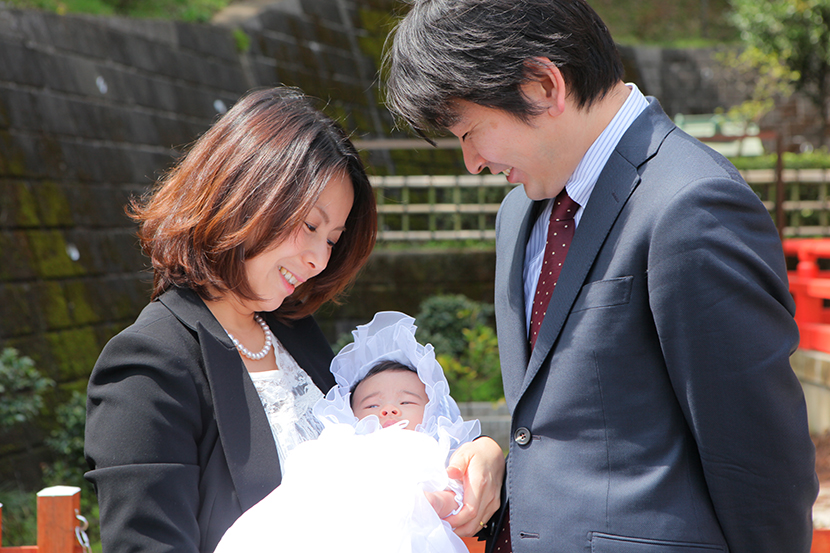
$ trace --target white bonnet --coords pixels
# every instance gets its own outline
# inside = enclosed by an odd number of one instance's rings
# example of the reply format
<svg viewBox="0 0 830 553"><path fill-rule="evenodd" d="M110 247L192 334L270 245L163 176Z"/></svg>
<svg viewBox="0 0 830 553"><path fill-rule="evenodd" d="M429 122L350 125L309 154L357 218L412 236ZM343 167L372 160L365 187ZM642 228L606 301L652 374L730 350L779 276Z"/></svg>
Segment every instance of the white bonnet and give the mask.
<svg viewBox="0 0 830 553"><path fill-rule="evenodd" d="M381 361L392 360L415 369L420 379L425 385L428 401L425 407L423 421L415 430L427 434L440 441L447 440L451 452L461 444L480 436L479 420L467 421L462 420L457 404L449 394L449 386L441 366L436 360L433 345L420 345L415 338L415 319L403 313L387 311L377 313L369 324L359 325L352 333L355 341L347 345L336 355L331 364L331 371L337 383L314 407L314 413L324 424L343 423L353 425L360 434L370 433L380 428L379 419L373 415L359 421L350 407L350 390L353 385L363 379L370 369Z"/></svg>

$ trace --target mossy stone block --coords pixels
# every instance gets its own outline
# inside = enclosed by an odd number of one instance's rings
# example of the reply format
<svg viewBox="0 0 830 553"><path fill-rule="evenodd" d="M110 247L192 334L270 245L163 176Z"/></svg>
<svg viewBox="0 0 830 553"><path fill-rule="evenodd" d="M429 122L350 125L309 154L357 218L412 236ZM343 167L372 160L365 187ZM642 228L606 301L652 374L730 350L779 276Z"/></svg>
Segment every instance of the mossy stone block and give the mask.
<svg viewBox="0 0 830 553"><path fill-rule="evenodd" d="M25 232L21 231L0 231L0 259L4 259L0 266L0 282L5 281L32 278L36 275L34 259Z"/></svg>
<svg viewBox="0 0 830 553"><path fill-rule="evenodd" d="M79 378L88 377L100 352L94 329L90 326L60 331L50 332L45 335L50 353L55 365L49 372L56 381L63 382L69 381Z"/></svg>
<svg viewBox="0 0 830 553"><path fill-rule="evenodd" d="M63 186L53 181L43 181L34 186L40 222L46 226L71 226L74 222L69 200Z"/></svg>
<svg viewBox="0 0 830 553"><path fill-rule="evenodd" d="M50 330L58 330L97 322L101 320L101 316L96 312L88 295L88 289L94 287L95 280L62 280L60 281L42 281L34 285L33 289L39 311L43 316L46 327Z"/></svg>
<svg viewBox="0 0 830 553"><path fill-rule="evenodd" d="M34 257L37 274L43 278L52 278L82 275L85 271L82 265L73 259L77 251L72 244L68 244L63 234L59 231L36 230L27 232L27 237Z"/></svg>
<svg viewBox="0 0 830 553"><path fill-rule="evenodd" d="M102 314L98 313L94 307L94 297L91 292L96 288L96 281L88 280L75 280L65 281L63 285L67 308L69 314L73 323L82 325L98 322L102 320Z"/></svg>
<svg viewBox="0 0 830 553"><path fill-rule="evenodd" d="M26 151L21 145L21 141L16 138L8 130L0 130L0 175L17 176L24 176L26 173L27 158Z"/></svg>
<svg viewBox="0 0 830 553"><path fill-rule="evenodd" d="M35 306L33 287L30 283L7 283L0 287L0 305L2 305L2 317L0 317L0 339L7 339L14 336L26 335L35 332L38 327L38 311Z"/></svg>
<svg viewBox="0 0 830 553"><path fill-rule="evenodd" d="M120 278L109 278L101 280L87 281L87 297L90 298L90 303L99 314L101 320L131 321L135 319L149 300L151 286L147 279L147 275L139 274L134 274L127 277Z"/></svg>
<svg viewBox="0 0 830 553"><path fill-rule="evenodd" d="M6 181L2 186L4 199L0 200L2 208L2 221L10 226L19 227L34 227L39 226L41 222L38 211L38 204L36 196L29 181Z"/></svg>
<svg viewBox="0 0 830 553"><path fill-rule="evenodd" d="M62 284L56 281L39 282L36 287L39 293L37 294L40 310L49 329L60 329L69 327L73 322L68 310L67 304Z"/></svg>

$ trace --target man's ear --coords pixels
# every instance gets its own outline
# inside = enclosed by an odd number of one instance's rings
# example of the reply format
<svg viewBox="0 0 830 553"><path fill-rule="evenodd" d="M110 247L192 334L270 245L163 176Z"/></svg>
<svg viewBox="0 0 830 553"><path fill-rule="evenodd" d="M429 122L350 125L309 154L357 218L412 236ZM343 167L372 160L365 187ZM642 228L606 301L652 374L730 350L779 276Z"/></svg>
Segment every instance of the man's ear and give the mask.
<svg viewBox="0 0 830 553"><path fill-rule="evenodd" d="M536 106L543 107L548 114L555 117L565 112L567 92L565 82L560 69L546 57L532 57L525 62L529 80L522 87L522 91L529 100Z"/></svg>

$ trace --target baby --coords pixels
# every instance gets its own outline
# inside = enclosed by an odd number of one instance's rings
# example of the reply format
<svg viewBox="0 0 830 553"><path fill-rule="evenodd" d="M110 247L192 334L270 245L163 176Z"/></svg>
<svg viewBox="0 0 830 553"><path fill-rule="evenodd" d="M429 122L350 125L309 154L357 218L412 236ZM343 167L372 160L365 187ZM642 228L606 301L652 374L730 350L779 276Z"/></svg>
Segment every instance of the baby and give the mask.
<svg viewBox="0 0 830 553"><path fill-rule="evenodd" d="M352 332L355 339L336 356L330 367L337 383L313 409L325 428L318 439L299 444L286 459L282 483L276 490L244 514L226 533L215 552L270 550L275 551L389 553L467 553L467 549L448 524L440 519L424 494L452 490L460 508L462 484L448 479L445 466L454 449L480 435L479 421L463 421L455 401L449 396L449 386L431 345L422 346L415 339L414 319L399 312L380 312L371 321Z"/></svg>
<svg viewBox="0 0 830 553"><path fill-rule="evenodd" d="M369 415L377 416L383 429L403 421L407 422L406 429L414 430L416 426L422 422L425 408L428 401L425 384L419 379L416 370L396 361L382 361L369 370L366 376L351 387L350 405L355 415L361 419Z"/></svg>

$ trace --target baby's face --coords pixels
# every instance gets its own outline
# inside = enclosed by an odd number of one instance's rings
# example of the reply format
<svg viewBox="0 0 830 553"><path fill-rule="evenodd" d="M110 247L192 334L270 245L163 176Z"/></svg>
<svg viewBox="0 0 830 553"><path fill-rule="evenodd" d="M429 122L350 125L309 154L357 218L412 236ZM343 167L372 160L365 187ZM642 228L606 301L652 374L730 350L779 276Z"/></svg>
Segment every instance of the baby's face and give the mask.
<svg viewBox="0 0 830 553"><path fill-rule="evenodd" d="M381 425L385 428L401 420L409 420L406 428L414 430L415 426L422 422L425 406L428 400L424 385L415 372L407 370L386 370L370 377L361 382L354 391L352 399L353 412L360 420L370 415L377 415L380 420Z"/></svg>

